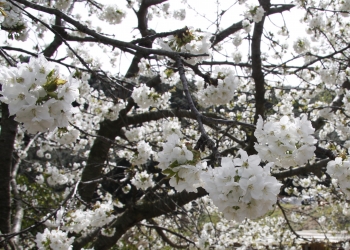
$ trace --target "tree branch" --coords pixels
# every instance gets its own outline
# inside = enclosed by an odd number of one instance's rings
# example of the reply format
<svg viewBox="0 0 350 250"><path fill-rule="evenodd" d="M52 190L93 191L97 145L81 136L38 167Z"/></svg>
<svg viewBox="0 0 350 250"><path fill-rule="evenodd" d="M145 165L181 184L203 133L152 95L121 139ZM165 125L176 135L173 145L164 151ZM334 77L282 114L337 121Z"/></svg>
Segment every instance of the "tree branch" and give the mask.
<svg viewBox="0 0 350 250"><path fill-rule="evenodd" d="M60 36L56 34L54 37L54 39L49 46L47 46L43 53L45 57L51 57L57 50L62 44L63 41L62 40L61 36ZM62 24L61 19L56 16L55 22L55 26L58 26L56 27L62 26ZM65 31L61 28L57 28L62 30L59 31L63 32Z"/></svg>
<svg viewBox="0 0 350 250"><path fill-rule="evenodd" d="M12 115L11 117L8 110L8 105L4 103L1 103L1 121L0 144L0 167L1 171L0 180L0 229L1 233L11 233L11 190L10 185L11 179L12 161L14 146L15 139L17 131L17 123Z"/></svg>
<svg viewBox="0 0 350 250"><path fill-rule="evenodd" d="M212 42L212 47L214 46L223 40L230 35L242 29L243 27L242 22L244 21L240 21L238 22L233 24L229 27L218 33L214 38ZM280 4L282 5L277 5L280 7L271 8L267 11L266 16L278 13L282 13L284 11L289 10L295 6L296 5L290 4Z"/></svg>
<svg viewBox="0 0 350 250"><path fill-rule="evenodd" d="M150 228L154 228L158 234L162 239L164 241L174 248L183 249L188 248L188 245L179 245L174 243L167 237L163 231L165 231L177 236L178 237L194 245L195 247L195 243L187 238L180 234L163 227L158 226L158 224L152 219L148 219L148 221L153 225L139 224L141 225Z"/></svg>
<svg viewBox="0 0 350 250"><path fill-rule="evenodd" d="M152 218L174 211L177 207L182 206L194 200L207 195L207 193L203 188L198 188L196 193L189 193L185 191L151 202L142 200L136 205L132 208L128 209L113 222L112 225L116 230L115 234L111 237L107 237L100 234L94 246L95 249L103 250L108 249L114 245L126 231L139 222L143 220ZM77 243L74 245L74 249L81 249L79 248L84 246Z"/></svg>
<svg viewBox="0 0 350 250"><path fill-rule="evenodd" d="M300 167L296 168L292 168L289 170L284 171L277 173L271 175L275 177L280 180L281 180L285 178L290 177L297 175L307 175L311 172L312 172L318 176L320 172L324 172L330 159L325 159L311 165L309 164L308 164L305 166Z"/></svg>
<svg viewBox="0 0 350 250"><path fill-rule="evenodd" d="M264 117L265 105L265 85L264 75L262 71L261 48L261 36L262 38L265 16L263 16L261 22L255 23L254 28L252 39L251 49L252 53L251 57L252 63L252 78L254 79L255 87L255 107L254 124L256 124L260 114L260 116ZM256 143L256 139L253 135L246 150L249 155L256 153L254 146L255 141ZM260 3L263 7L266 12L268 12L270 8L270 0L261 0Z"/></svg>
<svg viewBox="0 0 350 250"><path fill-rule="evenodd" d="M215 160L219 157L217 148L214 142L207 134L203 125L202 120L202 116L197 109L194 104L189 90L188 88L188 84L182 62L181 63L181 58L179 55L177 58L177 66L179 70L179 73L181 81L183 85L184 92L185 92L187 100L190 106L192 112L194 113L199 126L199 130L201 134L201 138L199 139L197 144L195 148L199 148L203 149L203 145L199 145L199 143L203 143L208 146L209 149L213 152Z"/></svg>
<svg viewBox="0 0 350 250"><path fill-rule="evenodd" d="M25 0L8 0L12 3L17 2L22 4L33 9L57 16L76 27L80 31L97 39L101 43L109 45L123 49L123 48L127 48L132 49L144 55L152 55L150 54L165 56L169 57L175 60L178 54L179 55L185 58L197 57L208 56L208 54L196 54L198 55L187 53L179 53L171 51L151 49L135 45L131 43L109 38L100 34L95 31L90 29L86 26L75 20L57 9L45 7Z"/></svg>

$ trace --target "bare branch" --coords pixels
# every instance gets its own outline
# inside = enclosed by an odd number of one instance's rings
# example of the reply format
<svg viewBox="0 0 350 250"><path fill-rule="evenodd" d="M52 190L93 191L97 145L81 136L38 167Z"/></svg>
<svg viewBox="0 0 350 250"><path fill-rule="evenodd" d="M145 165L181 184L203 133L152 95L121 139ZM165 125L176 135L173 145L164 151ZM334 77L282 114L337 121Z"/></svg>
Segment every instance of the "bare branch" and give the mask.
<svg viewBox="0 0 350 250"><path fill-rule="evenodd" d="M206 132L202 122L202 116L196 108L193 102L190 92L188 88L188 84L182 62L181 63L181 58L179 55L177 58L177 66L179 70L180 78L183 85L183 88L186 95L187 100L190 106L192 112L194 113L199 126L199 130L201 133L201 137L198 142L202 142L206 145L207 145L209 149L213 152L215 160L219 157L217 148L213 140L209 138L209 137ZM202 146L199 146L197 142L196 148L202 148Z"/></svg>
<svg viewBox="0 0 350 250"><path fill-rule="evenodd" d="M108 249L115 244L126 231L144 219L148 219L153 218L158 216L175 210L177 206L182 206L196 199L207 195L207 192L203 188L198 188L196 193L191 192L189 193L185 191L153 201L140 200L138 204L129 209L128 209L113 222L112 225L116 230L115 234L111 237L107 237L100 234L94 246L95 249L104 250ZM74 245L74 249L79 249L84 246L80 244L78 240Z"/></svg>
<svg viewBox="0 0 350 250"><path fill-rule="evenodd" d="M177 236L178 237L194 245L195 246L196 244L192 241L188 239L182 235L166 228L158 226L158 224L152 219L148 219L149 222L154 225L149 225L140 223L139 225L141 225L150 228L154 228L161 238L172 247L180 249L188 248L188 245L179 245L174 243L165 235L163 231L165 231Z"/></svg>
<svg viewBox="0 0 350 250"><path fill-rule="evenodd" d="M230 35L242 29L243 27L242 22L244 21L240 21L238 22L233 24L229 27L218 33L214 38L212 42L212 47L214 46L223 40ZM289 10L295 6L296 5L290 4L282 4L280 5L276 5L280 7L277 7L271 8L267 11L266 16L278 13L283 13L281 12Z"/></svg>
<svg viewBox="0 0 350 250"><path fill-rule="evenodd" d="M178 54L179 55L185 58L197 57L208 56L208 54L196 54L198 55L187 53L180 53L169 51L152 49L139 46L133 44L128 42L121 41L104 36L91 29L70 17L57 9L45 7L25 0L15 0L13 1L9 0L10 3L16 2L20 3L24 5L33 9L57 16L76 27L80 31L97 39L101 43L109 45L123 49L123 48L127 48L132 49L144 55L152 55L150 54L165 56L169 57L175 60Z"/></svg>
<svg viewBox="0 0 350 250"><path fill-rule="evenodd" d="M313 164L308 164L305 166L300 167L296 168L292 168L289 170L273 174L271 174L277 178L277 179L281 180L285 178L290 177L297 175L307 175L311 172L315 173L316 174L320 172L320 171L324 172L328 162L331 160L329 159L325 159Z"/></svg>

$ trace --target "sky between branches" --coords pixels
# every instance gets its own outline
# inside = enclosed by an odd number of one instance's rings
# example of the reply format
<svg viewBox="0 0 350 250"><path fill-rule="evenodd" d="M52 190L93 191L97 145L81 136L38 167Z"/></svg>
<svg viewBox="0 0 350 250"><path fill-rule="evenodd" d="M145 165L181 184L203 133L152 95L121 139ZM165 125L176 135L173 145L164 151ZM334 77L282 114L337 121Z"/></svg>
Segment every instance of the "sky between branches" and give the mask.
<svg viewBox="0 0 350 250"><path fill-rule="evenodd" d="M219 24L221 29L226 28L234 23L244 19L243 11L247 9L245 4L239 6L238 1L233 2L220 0L216 3L209 1L205 1L189 0L184 5L181 1L175 0L169 0L170 8L171 11L186 8L186 18L183 20L176 20L171 16L166 19L154 15L152 20L149 23L149 28L156 30L158 32L164 32L179 29L187 26L214 34L216 30L218 15L219 13ZM105 22L100 21L95 15L90 15L85 7L83 3L76 3L77 7L73 9L72 16L76 18L78 13L81 17L81 20L87 21L91 23L91 27L96 27L100 26L105 33L116 39L128 42L132 40L140 37L137 27L137 18L133 11L126 7L126 1L120 1L116 5L127 12L126 16L119 25L110 25ZM113 75L122 77L127 70L132 59L132 55L123 53L118 50L112 50L111 47L103 50L95 44L85 47L92 58L100 60L101 65L101 69L109 71ZM285 41L291 49L297 38L306 36L305 28L299 21L302 17L301 11L294 7L290 11L283 12L283 19L281 14L277 14L268 16L265 26L265 31L270 31L277 32L277 27L279 27L285 22L289 32L289 37ZM30 49L38 44L40 52L53 37L48 37L53 34L50 33L40 40L32 35L25 45ZM244 42L237 48L243 55L242 62L247 61L248 50L249 46L248 42ZM231 39L226 43L224 43L222 53L230 56L233 47ZM290 76L284 80L284 84L289 85L298 85L298 79L294 76ZM65 56L66 48L59 48L58 52L55 56L56 60ZM99 3L106 5L115 5L115 1L111 0L100 0ZM7 35L5 31L0 30L0 42L4 45L4 39ZM23 42L12 41L12 45L16 47L23 47ZM303 65L303 60L301 59L293 60L293 65ZM272 1L272 4L290 4L294 1L283 1L285 2ZM226 60L225 56L221 56L216 53L214 60ZM111 57L115 57L116 60L113 66L110 63ZM247 3L257 5L258 1L247 1ZM80 44L72 42L74 48L80 47ZM262 52L268 49L266 45L262 44ZM220 14L225 11L223 15Z"/></svg>

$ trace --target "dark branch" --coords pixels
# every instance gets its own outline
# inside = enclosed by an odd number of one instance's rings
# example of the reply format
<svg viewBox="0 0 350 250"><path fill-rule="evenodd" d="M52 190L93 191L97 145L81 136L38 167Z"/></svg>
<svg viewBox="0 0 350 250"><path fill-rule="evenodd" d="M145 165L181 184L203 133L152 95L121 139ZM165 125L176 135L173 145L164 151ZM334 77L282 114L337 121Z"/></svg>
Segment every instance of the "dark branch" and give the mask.
<svg viewBox="0 0 350 250"><path fill-rule="evenodd" d="M217 34L214 38L212 42L212 46L216 45L230 35L235 33L243 28L242 23L242 21L240 21L234 24ZM271 8L267 11L266 16L278 13L282 13L284 11L289 10L295 6L296 5L290 4L283 4L281 5L277 5L280 7Z"/></svg>
<svg viewBox="0 0 350 250"><path fill-rule="evenodd" d="M325 159L311 165L309 164L305 166L296 168L292 168L289 170L273 174L271 174L277 178L277 179L281 180L285 178L290 177L297 175L302 175L306 176L307 175L311 172L315 173L317 176L319 172L324 172L326 168L327 164L330 160L331 159Z"/></svg>

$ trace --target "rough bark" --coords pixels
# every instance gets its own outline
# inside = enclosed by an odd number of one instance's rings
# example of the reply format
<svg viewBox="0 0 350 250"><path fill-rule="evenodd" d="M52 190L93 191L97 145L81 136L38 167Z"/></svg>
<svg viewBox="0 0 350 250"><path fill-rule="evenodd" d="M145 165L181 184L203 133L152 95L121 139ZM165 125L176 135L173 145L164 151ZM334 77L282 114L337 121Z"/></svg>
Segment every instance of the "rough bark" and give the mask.
<svg viewBox="0 0 350 250"><path fill-rule="evenodd" d="M17 129L17 122L15 121L13 116L9 116L8 105L3 103L1 105L2 112L1 121L0 144L0 167L1 171L0 180L0 229L1 233L11 233L11 187L10 189L13 150Z"/></svg>
<svg viewBox="0 0 350 250"><path fill-rule="evenodd" d="M176 194L172 196L166 197L153 202L148 201L140 202L140 205L137 205L130 209L126 211L114 222L113 226L116 230L115 234L111 237L106 237L102 235L99 236L98 239L94 245L94 249L104 250L112 247L120 238L125 232L137 223L145 219L153 218L173 211L178 207L180 207L196 199L207 195L207 193L203 188L199 188L197 193L189 193L185 191Z"/></svg>
<svg viewBox="0 0 350 250"><path fill-rule="evenodd" d="M252 72L252 78L254 79L255 87L255 107L254 124L256 124L259 117L260 116L264 117L265 108L265 82L264 75L262 70L261 49L261 39L262 37L265 17L265 15L259 23L255 23L253 32L251 48ZM254 143L256 142L256 138L252 135L251 137L249 145L246 150L249 155L257 153L254 148ZM261 0L260 3L263 7L267 13L270 8L270 0Z"/></svg>
<svg viewBox="0 0 350 250"><path fill-rule="evenodd" d="M107 160L110 147L111 147L112 142L115 138L120 132L121 128L125 125L126 118L126 114L130 111L134 104L133 100L130 100L126 108L120 112L119 118L115 121L106 120L100 123L100 128L98 132L98 136L95 141L90 151L89 157L86 166L83 171L81 181L84 182L93 180L98 178L101 176L104 163ZM89 184L81 184L79 187L79 194L84 201L89 202L91 201L95 190L98 183L91 183Z"/></svg>

